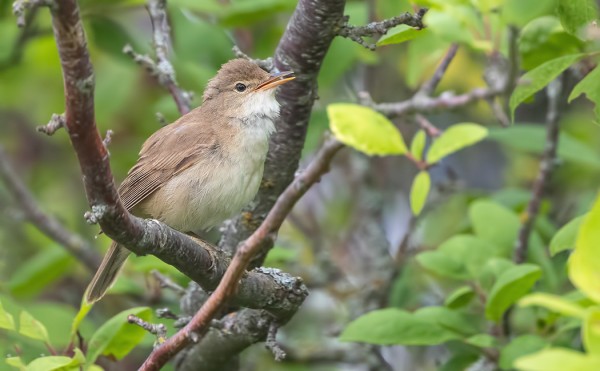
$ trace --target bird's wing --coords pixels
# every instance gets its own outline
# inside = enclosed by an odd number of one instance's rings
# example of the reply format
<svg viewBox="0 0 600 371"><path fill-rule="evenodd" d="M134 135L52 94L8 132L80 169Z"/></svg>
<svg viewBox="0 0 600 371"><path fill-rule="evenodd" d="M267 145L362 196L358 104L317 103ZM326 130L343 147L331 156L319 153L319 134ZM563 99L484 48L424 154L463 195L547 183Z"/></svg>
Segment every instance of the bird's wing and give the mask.
<svg viewBox="0 0 600 371"><path fill-rule="evenodd" d="M165 184L172 178L214 152L218 145L215 135L211 135L207 132L208 126L204 129L188 122L170 124L162 128L151 136L144 144L140 152L138 161L130 171L128 175L119 188L121 200L126 208L130 210Z"/></svg>

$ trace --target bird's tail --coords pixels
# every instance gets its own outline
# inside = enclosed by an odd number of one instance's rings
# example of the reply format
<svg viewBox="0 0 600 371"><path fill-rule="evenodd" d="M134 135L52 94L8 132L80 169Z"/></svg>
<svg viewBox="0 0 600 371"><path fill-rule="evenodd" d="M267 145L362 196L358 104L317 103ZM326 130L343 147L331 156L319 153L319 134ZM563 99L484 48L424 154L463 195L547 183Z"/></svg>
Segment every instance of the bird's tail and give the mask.
<svg viewBox="0 0 600 371"><path fill-rule="evenodd" d="M93 278L86 291L86 300L89 304L95 302L101 299L109 288L111 287L130 253L129 250L120 246L114 241Z"/></svg>

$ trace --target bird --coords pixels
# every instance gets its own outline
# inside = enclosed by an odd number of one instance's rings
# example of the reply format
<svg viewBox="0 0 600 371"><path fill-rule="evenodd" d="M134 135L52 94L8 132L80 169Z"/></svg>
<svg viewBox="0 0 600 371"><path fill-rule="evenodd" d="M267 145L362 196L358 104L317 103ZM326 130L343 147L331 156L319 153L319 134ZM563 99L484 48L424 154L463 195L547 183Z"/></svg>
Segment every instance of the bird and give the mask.
<svg viewBox="0 0 600 371"><path fill-rule="evenodd" d="M235 215L255 197L261 182L270 136L275 130L275 121L279 114L280 106L275 97L275 88L296 78L292 71L269 73L250 60L244 59L234 59L222 65L216 75L206 84L201 105L187 113L171 124L163 127L151 135L143 144L138 159L118 189L120 200L129 212L139 217L156 219L179 231L197 236ZM86 290L85 299L89 304L101 299L114 282L130 253L128 249L113 241L101 264Z"/></svg>

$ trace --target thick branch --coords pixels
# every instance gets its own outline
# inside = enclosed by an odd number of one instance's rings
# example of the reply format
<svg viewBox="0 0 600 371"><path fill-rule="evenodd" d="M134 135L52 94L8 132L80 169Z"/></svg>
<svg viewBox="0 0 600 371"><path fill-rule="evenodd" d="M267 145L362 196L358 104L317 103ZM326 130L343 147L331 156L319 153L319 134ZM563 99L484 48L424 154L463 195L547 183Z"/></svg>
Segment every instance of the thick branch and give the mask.
<svg viewBox="0 0 600 371"><path fill-rule="evenodd" d="M387 33L392 28L402 24L421 29L425 27L422 22L422 18L426 13L428 9L422 8L416 14L407 13L381 21L372 22L364 26L353 26L348 24L349 19L348 15L342 18L341 23L336 31L336 34L342 37L351 39L353 41L371 50L376 50L376 44L370 44L363 39L363 37L371 37L376 35L381 36Z"/></svg>
<svg viewBox="0 0 600 371"><path fill-rule="evenodd" d="M47 236L60 244L75 257L85 265L89 270L94 271L98 268L101 258L91 245L80 236L71 232L62 225L58 220L42 211L33 197L25 185L20 180L10 164L4 149L0 145L0 177L9 191L17 202L28 220Z"/></svg>
<svg viewBox="0 0 600 371"><path fill-rule="evenodd" d="M557 160L557 152L559 137L559 118L560 116L559 105L562 89L562 85L561 76L548 85L547 89L548 105L546 120L546 126L547 132L545 148L541 159L539 171L533 185L531 198L526 208L524 221L519 232L515 247L514 257L514 261L519 264L526 260L527 254L529 237L539 210L544 191L545 185L550 177Z"/></svg>
<svg viewBox="0 0 600 371"><path fill-rule="evenodd" d="M329 139L306 169L286 189L281 195L259 228L245 241L239 247L225 275L217 288L187 325L151 354L140 369L145 370L159 370L165 363L179 352L192 341L192 334L204 334L208 329L212 319L234 295L238 288L238 284L245 272L253 256L259 252L264 241L273 238L277 233L281 225L295 204L304 194L329 168L330 161L338 150L344 146L335 139ZM259 271L277 273L273 270L259 269Z"/></svg>

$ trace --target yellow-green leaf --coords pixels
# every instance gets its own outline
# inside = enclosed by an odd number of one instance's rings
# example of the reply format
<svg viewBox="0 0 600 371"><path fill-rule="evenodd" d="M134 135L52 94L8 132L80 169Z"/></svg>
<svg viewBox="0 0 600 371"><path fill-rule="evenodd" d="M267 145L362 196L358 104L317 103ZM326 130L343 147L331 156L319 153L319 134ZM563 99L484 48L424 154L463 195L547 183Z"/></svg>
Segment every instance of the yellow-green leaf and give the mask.
<svg viewBox="0 0 600 371"><path fill-rule="evenodd" d="M560 348L547 348L535 353L518 358L513 364L516 369L527 371L563 371L567 370L586 371L595 371L600 370L600 357L588 355L570 349Z"/></svg>
<svg viewBox="0 0 600 371"><path fill-rule="evenodd" d="M381 114L369 108L354 104L339 103L328 105L327 110L331 129L336 138L345 144L369 155L400 155L406 153L407 149L401 134L389 120Z"/></svg>
<svg viewBox="0 0 600 371"><path fill-rule="evenodd" d="M20 315L19 322L19 333L25 336L35 339L44 341L49 342L48 334L46 329L44 325L31 316L28 312L22 311Z"/></svg>
<svg viewBox="0 0 600 371"><path fill-rule="evenodd" d="M72 323L71 328L71 338L73 338L78 330L81 323L93 306L93 303L88 303L85 299L85 294L81 302L80 309L76 315Z"/></svg>
<svg viewBox="0 0 600 371"><path fill-rule="evenodd" d="M418 215L422 211L430 189L431 183L430 177L427 171L420 171L414 179L413 183L410 196L411 202L411 207L414 215Z"/></svg>
<svg viewBox="0 0 600 371"><path fill-rule="evenodd" d="M423 160L423 152L426 142L426 135L424 131L423 130L419 130L414 136L411 143L411 147L410 150L413 157L419 160Z"/></svg>
<svg viewBox="0 0 600 371"><path fill-rule="evenodd" d="M377 41L377 46L381 46L385 45L402 43L416 38L423 35L428 31L427 29L419 30L414 28L407 25L399 25L391 30Z"/></svg>
<svg viewBox="0 0 600 371"><path fill-rule="evenodd" d="M576 242L576 247L568 262L568 269L571 282L585 294L597 303L600 303L600 249L598 248L600 245L600 197L598 197L595 202L593 207L589 214L585 217L578 234Z"/></svg>
<svg viewBox="0 0 600 371"><path fill-rule="evenodd" d="M589 308L582 328L583 342L588 354L592 354L600 357L600 307L592 307L594 308Z"/></svg>
<svg viewBox="0 0 600 371"><path fill-rule="evenodd" d="M26 366L23 362L21 358L17 356L13 357L7 357L5 360L6 364L15 368L19 370L20 371L28 371Z"/></svg>
<svg viewBox="0 0 600 371"><path fill-rule="evenodd" d="M576 303L568 300L560 296L541 292L539 293L533 293L522 298L518 303L518 305L523 307L530 306L540 306L557 313L561 314L561 315L584 319L586 315L585 309Z"/></svg>
<svg viewBox="0 0 600 371"><path fill-rule="evenodd" d="M555 234L551 240L549 249L552 256L556 254L565 250L572 249L575 247L575 243L579 229L584 219L585 215L583 215L573 219L565 225Z"/></svg>
<svg viewBox="0 0 600 371"><path fill-rule="evenodd" d="M471 123L460 123L452 126L443 132L432 144L427 155L427 162L430 164L436 163L444 157L463 148L471 145L485 138L488 133L488 129L477 124Z"/></svg>
<svg viewBox="0 0 600 371"><path fill-rule="evenodd" d="M9 330L15 330L15 326L13 317L10 313L6 312L2 305L1 301L0 304L0 328L3 328Z"/></svg>

